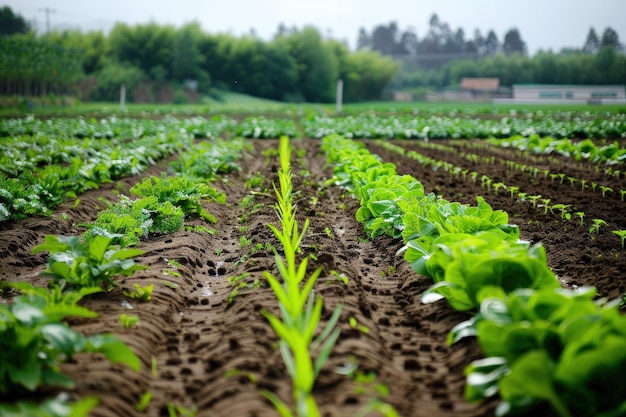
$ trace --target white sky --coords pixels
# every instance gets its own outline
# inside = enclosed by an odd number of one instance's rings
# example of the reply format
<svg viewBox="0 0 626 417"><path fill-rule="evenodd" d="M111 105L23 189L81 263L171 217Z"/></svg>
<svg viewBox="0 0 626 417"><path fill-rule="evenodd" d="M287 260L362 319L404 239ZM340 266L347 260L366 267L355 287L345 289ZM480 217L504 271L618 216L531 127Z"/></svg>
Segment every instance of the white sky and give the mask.
<svg viewBox="0 0 626 417"><path fill-rule="evenodd" d="M260 38L270 40L280 23L300 28L308 24L314 25L325 35L347 42L351 48L355 48L359 27L365 27L370 33L376 25L395 21L401 30L414 27L420 39L425 35L431 14L437 13L441 21L448 23L452 29L463 28L467 38L473 37L474 30L478 28L484 33L493 28L501 42L509 28L518 27L531 55L540 49L558 51L564 47L582 47L590 27L594 27L599 37L608 25L618 32L622 44L626 44L626 0L430 0L223 0L182 0L170 1L148 0L0 0L0 6L7 5L29 21L34 22L41 32L45 32L47 14L41 9L48 8L55 10L50 15L51 30L73 27L88 30L109 30L118 20L130 24L153 22L178 26L194 20L199 21L205 33L230 33L237 36L248 33L253 28Z"/></svg>

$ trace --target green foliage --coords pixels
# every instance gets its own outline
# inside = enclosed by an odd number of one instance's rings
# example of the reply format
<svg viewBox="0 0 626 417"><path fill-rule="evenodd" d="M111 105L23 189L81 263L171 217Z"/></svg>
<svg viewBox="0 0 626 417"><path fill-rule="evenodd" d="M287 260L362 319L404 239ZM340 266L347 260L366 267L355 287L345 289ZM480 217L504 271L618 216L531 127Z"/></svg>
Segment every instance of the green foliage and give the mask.
<svg viewBox="0 0 626 417"><path fill-rule="evenodd" d="M62 236L46 235L45 242L33 248L33 253L48 251L50 255L47 262L47 268L44 274L52 279L53 283L63 289L70 287L77 290L87 287L98 287L108 290L115 286L114 276L119 275L130 276L137 270L147 269L147 267L135 264L132 258L145 253L138 249L120 249L118 245L114 245L112 237L97 235L87 241L77 236Z"/></svg>
<svg viewBox="0 0 626 417"><path fill-rule="evenodd" d="M128 63L122 63L110 58L104 61L102 66L97 73L96 84L89 92L90 99L96 101L114 101L119 100L120 90L120 85L124 84L128 92L135 88L145 78L145 74L140 68Z"/></svg>
<svg viewBox="0 0 626 417"><path fill-rule="evenodd" d="M274 187L278 202L277 210L281 224L280 229L270 224L268 226L283 246L284 261L277 252L275 258L282 282L267 270L263 274L277 298L281 317L267 311L262 312L280 339L279 344L282 357L292 381L292 391L295 415L302 416L320 416L319 410L315 399L312 394L314 382L325 362L328 358L340 332L336 327L342 308L341 304L336 308L326 326L318 335L314 337L321 320L323 301L321 297L315 297L313 287L321 272L321 268L317 268L305 281L309 257L305 257L298 265L296 255L300 250L300 244L310 222L306 219L301 231L295 217L295 207L293 202L292 175L290 167L290 159L291 151L288 138L284 135L280 141L280 156L279 187ZM272 402L281 416L290 416L294 414L278 396L265 390L261 393ZM317 357L313 359L313 352L317 352Z"/></svg>
<svg viewBox="0 0 626 417"><path fill-rule="evenodd" d="M202 201L215 201L223 204L227 201L225 194L219 192L214 188L204 183L197 182L181 176L168 176L163 172L160 178L155 176L148 178L144 178L141 182L134 185L130 190L130 192L140 197L156 197L160 203L169 202L175 206L179 207L185 215L195 214L212 223L216 223L216 218L210 213L202 207Z"/></svg>
<svg viewBox="0 0 626 417"><path fill-rule="evenodd" d="M119 202L100 212L96 220L91 225L87 225L89 231L85 234L88 241L92 240L95 236L103 235L111 237L115 243L119 243L123 247L139 243L139 237L145 237L150 233L172 233L181 229L184 224L184 211L169 201L159 201L158 197L153 195L136 200L132 200L122 195Z"/></svg>
<svg viewBox="0 0 626 417"><path fill-rule="evenodd" d="M419 239L408 242L408 249L405 258L417 273L433 278L435 284L422 294L422 302L433 302L445 297L452 307L459 310L476 309L485 296L496 296L513 291L519 288L552 288L559 287L558 281L547 265L544 248L539 245L530 247L527 242L505 240L500 232L485 231L470 235L459 233L444 235L433 240Z"/></svg>
<svg viewBox="0 0 626 417"><path fill-rule="evenodd" d="M96 407L98 403L98 399L94 397L87 397L74 402L69 402L59 399L47 399L40 403L24 401L19 401L13 404L0 403L0 414L4 417L88 417L92 409Z"/></svg>
<svg viewBox="0 0 626 417"><path fill-rule="evenodd" d="M475 361L467 368L468 382L465 395L472 400L499 393L503 401L498 409L507 411L501 415L513 415L515 411L534 409L546 403L561 417L578 416L621 415L625 410L626 387L621 378L626 369L626 318L618 312L618 302L594 301L595 289L586 288L576 291L553 289L538 290L518 289L504 298L486 298L481 305L479 314L469 322L459 324L450 337L453 341L466 335L476 334L487 359Z"/></svg>
<svg viewBox="0 0 626 417"><path fill-rule="evenodd" d="M93 313L85 309L77 308L73 302L66 303L62 300L58 302L52 302L32 292L26 296L18 296L10 306L0 304L0 379L0 394L7 395L25 389L33 391L42 386L58 386L71 389L75 384L60 371L59 364L79 352L101 353L113 363L123 363L135 370L139 370L139 360L126 345L111 335L97 335L85 337L61 322L67 316L93 317ZM81 298L73 295L68 297Z"/></svg>
<svg viewBox="0 0 626 417"><path fill-rule="evenodd" d="M124 314L120 314L119 318L120 324L121 324L123 328L128 329L133 328L137 326L139 322L139 320L138 316L134 315L129 315L122 313Z"/></svg>
<svg viewBox="0 0 626 417"><path fill-rule="evenodd" d="M132 299L144 302L150 301L152 297L152 292L154 288L154 284L151 284L144 287L138 284L133 284L134 290L130 291L124 291L124 295Z"/></svg>

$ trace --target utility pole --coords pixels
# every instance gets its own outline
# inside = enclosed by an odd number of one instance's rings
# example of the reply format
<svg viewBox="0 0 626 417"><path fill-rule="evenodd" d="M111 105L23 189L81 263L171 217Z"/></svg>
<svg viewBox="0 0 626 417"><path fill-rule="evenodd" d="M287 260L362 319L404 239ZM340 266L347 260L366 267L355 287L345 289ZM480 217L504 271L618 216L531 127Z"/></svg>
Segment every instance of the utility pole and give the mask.
<svg viewBox="0 0 626 417"><path fill-rule="evenodd" d="M47 33L49 36L50 32L50 14L55 12L57 11L49 7L46 7L44 8L39 9L40 12L45 12L46 14L46 25Z"/></svg>

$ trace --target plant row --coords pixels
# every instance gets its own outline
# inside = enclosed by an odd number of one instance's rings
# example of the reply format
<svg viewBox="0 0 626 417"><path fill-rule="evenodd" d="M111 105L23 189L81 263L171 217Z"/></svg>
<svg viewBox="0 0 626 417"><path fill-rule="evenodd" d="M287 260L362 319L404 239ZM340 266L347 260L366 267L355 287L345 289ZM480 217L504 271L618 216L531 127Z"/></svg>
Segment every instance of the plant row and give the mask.
<svg viewBox="0 0 626 417"><path fill-rule="evenodd" d="M109 144L92 142L68 144L62 144L55 150L40 158L36 157L29 161L30 153L26 152L26 159L19 157L22 147L32 142L25 142L6 150L0 175L0 220L18 220L34 214L49 215L51 209L61 204L69 198L76 198L87 190L96 189L103 183L138 174L168 155L180 152L184 148L190 145L191 139L186 135L181 135L174 132L119 144ZM58 143L48 140L47 144ZM14 155L16 160L9 160Z"/></svg>
<svg viewBox="0 0 626 417"><path fill-rule="evenodd" d="M333 135L322 139L322 146L334 168L335 183L352 191L362 204L356 215L371 237L382 234L403 239L404 247L399 251L417 273L433 279L434 283L422 296L422 302L432 302L445 298L454 309L478 312L472 319L455 327L449 337L450 344L466 336L475 336L487 358L472 362L466 369L466 398L476 400L498 394L502 400L497 409L499 416L525 412L562 416L618 416L626 412L626 388L620 378L626 370L626 317L619 314L618 301L594 300L595 289L587 288L577 291L567 291L561 288L555 274L548 268L544 248L519 239L519 228L508 223L508 214L493 209L479 196L477 206L464 205L426 194L420 182L412 177L396 175L395 166L368 152L361 143Z"/></svg>
<svg viewBox="0 0 626 417"><path fill-rule="evenodd" d="M564 120L503 117L499 119L464 118L440 116L417 117L412 115L382 116L367 114L361 114L354 116L343 117L313 116L302 120L305 136L319 138L332 134L341 134L348 138L408 138L428 139L489 138L493 137L504 138L516 135L527 136L535 135L559 138L573 137L590 138L626 138L626 117L618 114L605 118Z"/></svg>
<svg viewBox="0 0 626 417"><path fill-rule="evenodd" d="M430 167L434 170L441 169L454 177L460 177L465 181L469 180L476 184L480 179L480 186L488 193L496 195L507 192L513 199L532 204L533 208L543 209L543 214L558 214L562 220L578 219L581 227L585 226L585 218L587 214L583 211L579 210L574 205L556 202L551 199L541 195L531 195L527 193L519 186L497 181L487 175L457 166L448 162L429 157L414 151L406 151L400 146L380 140L379 145L389 151L400 154L415 160L425 167ZM588 231L591 238L600 233L600 229L609 225L605 219L593 218L588 223ZM626 246L626 230L616 229L610 231L620 238L622 249ZM442 145L428 143L421 146L440 149L453 150ZM614 191L609 187L602 186L598 187L604 199L608 192ZM591 191L596 192L596 183L592 183ZM626 194L626 190L620 190L622 196ZM543 170L544 175L548 175L549 170ZM565 179L563 174L560 178Z"/></svg>
<svg viewBox="0 0 626 417"><path fill-rule="evenodd" d="M73 330L64 322L68 316L88 318L98 315L76 304L84 297L97 292L109 291L117 285L116 276L130 276L146 267L135 263L133 258L143 254L142 250L130 247L149 233L171 233L183 227L184 215L196 215L211 222L216 220L201 204L206 201L225 202L225 196L197 178L190 179L181 175L145 178L129 190L141 198L133 200L122 195L119 203L109 205L92 224L86 224L87 232L79 236L62 236L46 235L45 242L33 248L33 253L49 251L45 275L50 278L49 289L38 288L26 283L13 283L9 285L25 294L14 298L10 305L0 304L0 343L3 353L0 357L0 394L18 395L28 391L51 387L73 388L74 383L60 372L59 364L80 352L101 353L114 363L125 363L135 370L139 370L139 361L130 348L111 335L98 335L85 337ZM53 417L70 416L85 416L97 403L97 398L86 398L74 404L52 399L36 404L25 401L14 403L0 403L0 414ZM124 292L129 297L143 301L150 300L153 286L142 287L136 284L133 292ZM247 144L241 140L230 142L224 157L231 158L234 152L241 152ZM204 154L206 150L200 147L185 154L198 161L197 153ZM132 317L119 317L124 326L132 326ZM209 178L214 178L216 169L207 171Z"/></svg>
<svg viewBox="0 0 626 417"><path fill-rule="evenodd" d="M580 141L574 141L570 139L559 139L549 136L541 137L535 133L527 137L517 135L504 139L492 139L488 140L489 143L504 147L510 147L536 154L557 154L579 160L587 160L593 163L611 165L623 164L626 160L626 148L621 147L617 142L606 145L597 145L591 140L587 139Z"/></svg>
<svg viewBox="0 0 626 417"><path fill-rule="evenodd" d="M252 138L276 138L285 135L293 138L297 134L296 124L293 119L277 118L266 118L262 116L249 116L239 122L225 115L217 115L208 119L200 116L180 118L167 115L160 119L119 117L113 116L99 119L91 118L56 118L45 120L29 116L25 118L0 120L0 137L11 138L26 136L50 136L56 138L67 138L120 139L125 140L151 136L172 131L191 134L196 138L204 138L213 139L223 135Z"/></svg>

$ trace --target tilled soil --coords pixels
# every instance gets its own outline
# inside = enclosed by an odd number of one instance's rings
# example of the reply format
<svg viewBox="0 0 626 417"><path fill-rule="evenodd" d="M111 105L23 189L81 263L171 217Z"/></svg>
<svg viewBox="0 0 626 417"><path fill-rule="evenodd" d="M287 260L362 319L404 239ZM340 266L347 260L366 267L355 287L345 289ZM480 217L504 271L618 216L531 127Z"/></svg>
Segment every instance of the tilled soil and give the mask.
<svg viewBox="0 0 626 417"><path fill-rule="evenodd" d="M258 391L268 389L289 403L292 386L276 344L277 338L260 311L278 312L276 297L264 281L263 270L278 274L271 246L281 248L266 224L278 224L271 185L276 178L278 161L262 151L277 146L277 140L253 141L254 151L241 160L241 170L211 184L227 195L227 205L210 204L206 207L217 216L218 223L210 226L197 219L186 219L189 226L203 225L215 230L214 234L184 231L169 235L151 236L139 245L146 252L136 261L151 268L119 281L120 285L110 293L93 295L83 303L101 315L96 319L71 321L73 327L87 334L113 332L130 345L142 360L142 370L138 373L95 356L80 355L61 367L76 383L75 396L97 395L101 401L92 416L168 416L167 404L198 409L197 416L277 416L275 409ZM292 140L294 187L299 218L310 218L310 227L302 244L303 254L310 257L309 269L323 268L315 290L324 297L324 319L328 319L338 304L344 305L340 321L341 335L315 386L315 394L324 416L354 416L369 400L381 396L374 384L384 384L390 391L385 399L403 416L492 416L496 400L471 405L463 399L465 365L482 355L474 340L466 340L449 347L445 340L450 329L469 315L452 310L444 301L426 305L420 303L420 294L431 285L430 279L415 274L401 256L394 255L403 243L385 236L368 241L354 217L359 202L337 187L322 185L332 174L316 140ZM474 204L478 195L483 195L493 208L508 211L511 223L520 225L522 238L546 245L549 263L566 287L597 285L600 296L617 297L626 291L626 253L610 230L626 228L626 208L617 191L626 188L624 181L603 175L592 180L612 187L619 196L606 198L594 193L512 172L497 164L473 164L460 156L462 151L523 161L525 156L488 147L465 149L463 142L440 142L458 148L458 152L432 151L408 141L397 144L481 173L508 184L518 184L526 193L550 196L552 203L571 204L586 213L584 226L579 226L579 219L562 220L560 215L511 198L506 191L494 196L474 182L423 167L410 158L388 152L373 141L365 141L371 151L396 164L398 173L412 175L423 183L425 188L451 200ZM98 197L116 200L115 189L125 192L139 178L133 178L84 194L76 209L69 203L59 208L51 218L31 218L16 224L0 224L0 278L16 281L28 280L44 286L47 281L38 274L45 269L46 254L31 255L32 248L43 241L46 234L69 235L85 231L79 224L93 221L103 206ZM556 158L561 166L545 159L546 168L578 177L595 172L593 165ZM122 295L135 284L155 284L152 301L140 304ZM375 383L356 382L336 370L353 360L362 373L375 372ZM244 183L252 174L264 177L264 186L257 191L252 202L240 204L251 191ZM137 328L123 330L118 318L121 313L135 314L141 319ZM602 218L610 224L593 237L587 231L592 218ZM153 392L153 399L144 413L134 407L146 391ZM145 175L155 175L167 167L164 162ZM245 284L235 297L233 281ZM350 326L350 317L367 330ZM345 274L347 284L337 277Z"/></svg>

